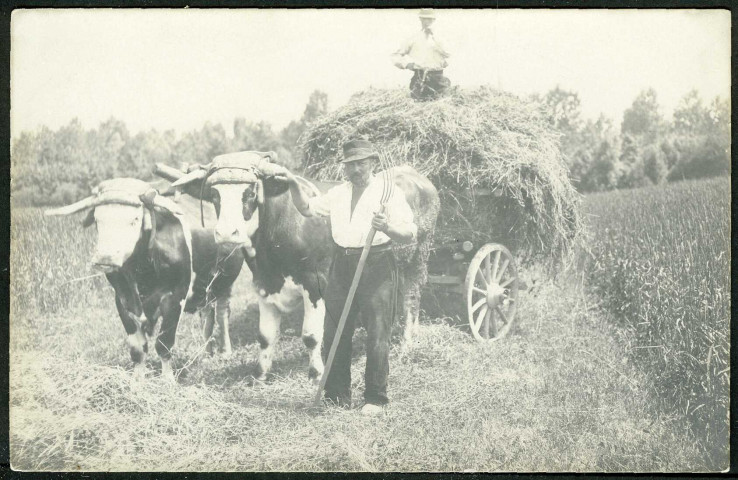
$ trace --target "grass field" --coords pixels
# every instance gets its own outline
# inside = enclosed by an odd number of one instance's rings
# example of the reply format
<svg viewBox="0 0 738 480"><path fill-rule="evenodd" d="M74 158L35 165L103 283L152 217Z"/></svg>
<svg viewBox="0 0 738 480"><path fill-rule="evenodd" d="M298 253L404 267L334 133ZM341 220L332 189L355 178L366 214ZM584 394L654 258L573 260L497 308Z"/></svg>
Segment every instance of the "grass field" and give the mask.
<svg viewBox="0 0 738 480"><path fill-rule="evenodd" d="M726 461L729 431L730 321L730 178L724 177L710 180L685 182L659 187L592 195L585 201L592 236L587 240L589 265L581 270L588 272L594 290L607 309L616 314L616 323L633 361L646 371L650 372L664 409L681 412L688 417L696 434L717 466Z"/></svg>
<svg viewBox="0 0 738 480"><path fill-rule="evenodd" d="M232 358L204 357L198 316L186 315L179 327L174 360L178 383L171 386L158 379L159 359L149 356L149 378L133 381L122 325L115 312L112 290L101 277L78 279L91 275L87 262L94 232L80 229L79 218L43 218L37 210L13 210L11 232L10 438L12 466L24 470L186 470L357 471L698 471L717 468L698 446L681 414L662 410L658 392L619 339L613 318L576 281L547 282L522 297L517 322L507 338L492 345L477 345L467 330L442 319L425 319L415 342L402 352L397 341L391 355L390 392L392 403L382 418L363 418L357 410L311 409L315 387L307 381L307 360L295 317L283 323L281 342L276 354L273 377L266 383L255 382L257 312L249 288L249 274L246 268L236 284L231 326L234 351ZM363 330L357 331L353 364L355 399L360 399L363 386Z"/></svg>

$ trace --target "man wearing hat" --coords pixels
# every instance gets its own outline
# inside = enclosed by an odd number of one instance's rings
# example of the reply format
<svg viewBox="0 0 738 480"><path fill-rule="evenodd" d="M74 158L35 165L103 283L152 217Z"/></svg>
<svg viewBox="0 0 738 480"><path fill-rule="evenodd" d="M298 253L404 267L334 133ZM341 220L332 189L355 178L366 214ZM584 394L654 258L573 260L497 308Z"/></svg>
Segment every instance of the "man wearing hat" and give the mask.
<svg viewBox="0 0 738 480"><path fill-rule="evenodd" d="M443 69L448 65L446 60L450 55L435 37L431 28L436 16L432 9L421 9L419 14L422 30L412 37L399 49L392 56L395 66L399 68L413 70L414 74L410 83L411 96L417 100L422 100L435 98L450 86L450 81L443 74Z"/></svg>
<svg viewBox="0 0 738 480"><path fill-rule="evenodd" d="M332 345L339 321L358 262L371 227L375 228L376 232L325 386L325 399L346 408L351 405L351 364L352 338L359 314L367 332L366 349L367 355L363 414L372 415L382 413L384 405L388 403L387 390L390 338L397 292L397 269L391 246L391 242L408 243L414 241L417 231L412 212L401 189L397 188L387 202L384 213L379 213L384 177L372 175L380 156L368 140L349 140L343 147L343 169L348 181L334 187L321 196L311 198L288 169L270 163L268 174L289 183L292 199L297 209L305 216L319 215L329 217L335 247L327 285L323 296L326 308L323 344L324 362Z"/></svg>

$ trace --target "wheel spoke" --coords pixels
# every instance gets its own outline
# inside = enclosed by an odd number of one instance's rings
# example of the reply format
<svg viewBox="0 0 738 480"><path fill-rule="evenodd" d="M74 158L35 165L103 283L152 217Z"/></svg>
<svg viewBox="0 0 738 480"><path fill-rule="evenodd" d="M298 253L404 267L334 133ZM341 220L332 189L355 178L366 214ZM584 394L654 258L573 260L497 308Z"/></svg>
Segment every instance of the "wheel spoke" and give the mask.
<svg viewBox="0 0 738 480"><path fill-rule="evenodd" d="M489 284L483 273L481 269L480 269L478 270L477 271L477 277L481 279L483 284L484 284L484 287L487 288Z"/></svg>
<svg viewBox="0 0 738 480"><path fill-rule="evenodd" d="M484 273L483 277L484 277L488 286L492 279L491 270L490 258L487 254L484 258Z"/></svg>
<svg viewBox="0 0 738 480"><path fill-rule="evenodd" d="M472 313L477 311L476 310L478 309L484 304L486 303L486 294L485 297L482 298L473 305L471 311L472 309Z"/></svg>
<svg viewBox="0 0 738 480"><path fill-rule="evenodd" d="M500 282L505 272L507 267L509 264L509 259L505 259L497 274L497 275L494 280L497 284L498 283Z"/></svg>
<svg viewBox="0 0 738 480"><path fill-rule="evenodd" d="M502 310L499 306L495 306L495 309L496 311L500 316L505 324L508 324L508 321L506 316Z"/></svg>
<svg viewBox="0 0 738 480"><path fill-rule="evenodd" d="M480 334L482 338L486 339L490 339L490 330L491 322L493 321L492 316L492 310L488 308L488 310L482 321L480 328Z"/></svg>
<svg viewBox="0 0 738 480"><path fill-rule="evenodd" d="M504 288L506 287L515 281L518 278L513 276L509 278L502 283L500 283L500 286Z"/></svg>
<svg viewBox="0 0 738 480"><path fill-rule="evenodd" d="M498 336L497 320L492 310L490 310L489 315L488 324L489 322L489 332L491 333L491 337L493 338Z"/></svg>
<svg viewBox="0 0 738 480"><path fill-rule="evenodd" d="M476 287L472 287L473 291L480 293L480 294L485 295L485 299L487 294L486 290L481 289Z"/></svg>
<svg viewBox="0 0 738 480"><path fill-rule="evenodd" d="M501 252L502 251L498 250L495 253L495 258L493 263L491 273L488 269L488 277L490 281L490 282L494 282L497 277L497 273Z"/></svg>
<svg viewBox="0 0 738 480"><path fill-rule="evenodd" d="M476 332L479 332L479 330L483 322L485 317L489 310L489 309L486 305L482 308L481 308L479 313L477 317L477 321L474 324L474 328Z"/></svg>

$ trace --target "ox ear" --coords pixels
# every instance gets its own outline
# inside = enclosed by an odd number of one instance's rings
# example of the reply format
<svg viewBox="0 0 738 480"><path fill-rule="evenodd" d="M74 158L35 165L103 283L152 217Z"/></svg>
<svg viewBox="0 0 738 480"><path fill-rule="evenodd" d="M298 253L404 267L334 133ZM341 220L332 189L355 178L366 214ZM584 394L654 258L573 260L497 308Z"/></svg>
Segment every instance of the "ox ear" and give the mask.
<svg viewBox="0 0 738 480"><path fill-rule="evenodd" d="M95 218L94 214L95 210L94 208L89 210L87 214L83 220L82 223L83 228L87 228L91 226L91 225L95 223Z"/></svg>
<svg viewBox="0 0 738 480"><path fill-rule="evenodd" d="M152 230L152 224L151 213L149 209L147 208L142 209L144 210L142 221L142 227L144 231L148 231Z"/></svg>
<svg viewBox="0 0 738 480"><path fill-rule="evenodd" d="M267 152L262 152L262 154L265 160L271 162L276 162L278 158L277 153L273 151L269 151Z"/></svg>

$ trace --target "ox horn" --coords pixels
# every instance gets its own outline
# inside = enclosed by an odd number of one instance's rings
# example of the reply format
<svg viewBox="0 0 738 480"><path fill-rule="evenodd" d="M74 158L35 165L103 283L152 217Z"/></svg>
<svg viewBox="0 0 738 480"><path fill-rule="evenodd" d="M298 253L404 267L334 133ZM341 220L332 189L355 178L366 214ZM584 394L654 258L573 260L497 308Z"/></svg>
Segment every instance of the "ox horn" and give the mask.
<svg viewBox="0 0 738 480"><path fill-rule="evenodd" d="M207 174L207 170L201 167L191 172L186 174L171 184L172 187L177 187L185 185L195 181L203 179Z"/></svg>
<svg viewBox="0 0 738 480"><path fill-rule="evenodd" d="M79 201L67 206L61 207L54 209L47 210L43 213L46 216L65 215L69 215L94 206L96 198L94 195L85 198Z"/></svg>
<svg viewBox="0 0 738 480"><path fill-rule="evenodd" d="M173 201L161 195L156 195L153 199L152 203L154 207L159 207L168 211L174 215L184 215L184 213L181 209L180 206Z"/></svg>

